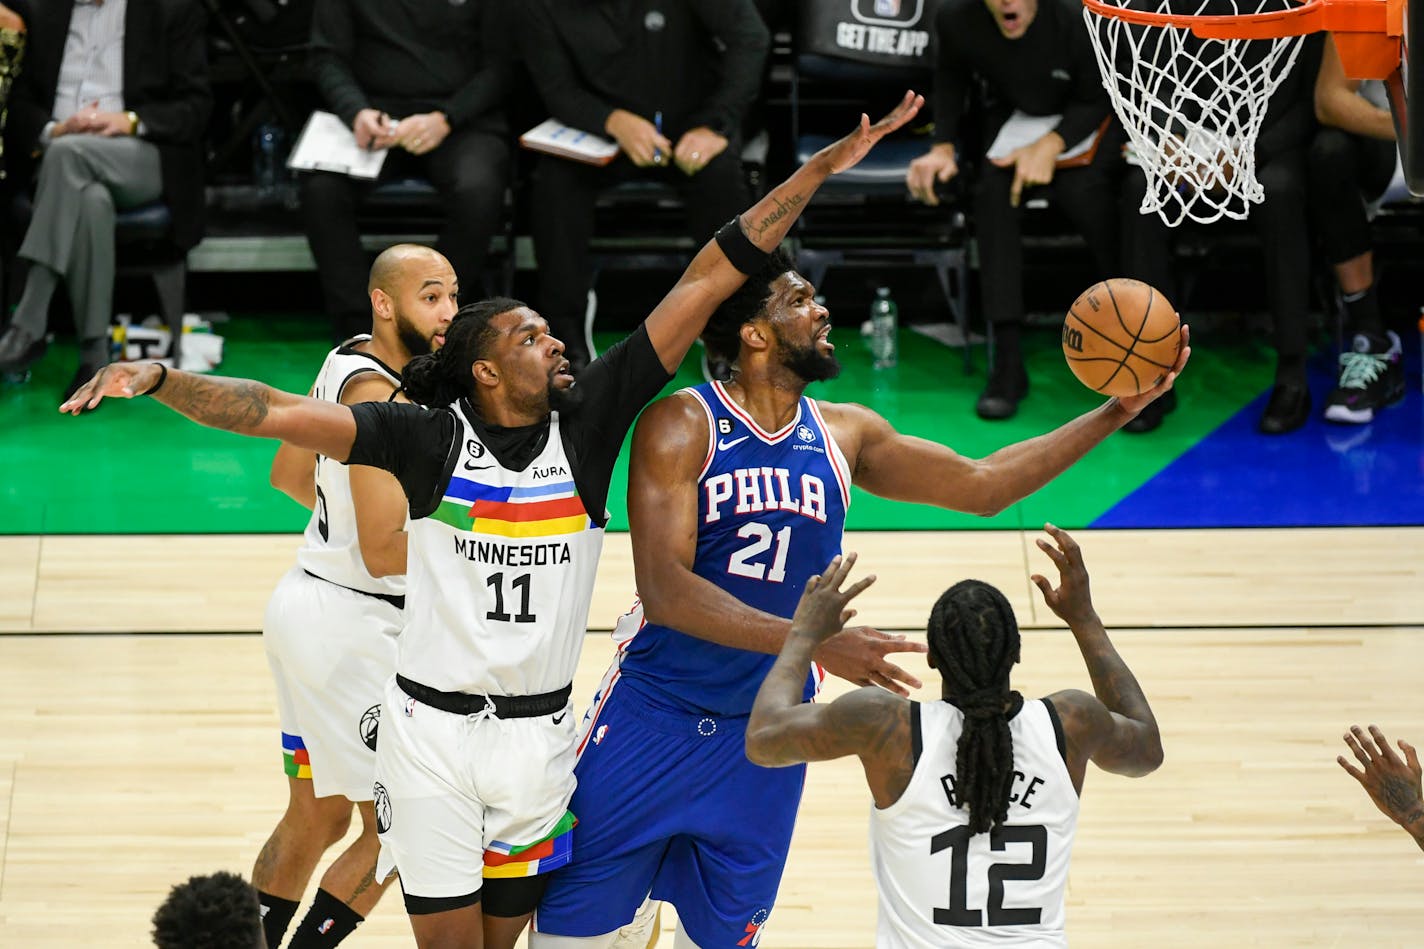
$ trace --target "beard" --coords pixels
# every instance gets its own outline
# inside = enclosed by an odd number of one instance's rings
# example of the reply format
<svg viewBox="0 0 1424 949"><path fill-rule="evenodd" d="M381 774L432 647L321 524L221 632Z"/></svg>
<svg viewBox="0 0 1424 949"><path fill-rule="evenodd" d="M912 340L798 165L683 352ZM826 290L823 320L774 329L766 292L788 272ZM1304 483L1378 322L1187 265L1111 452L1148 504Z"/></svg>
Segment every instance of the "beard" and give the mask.
<svg viewBox="0 0 1424 949"><path fill-rule="evenodd" d="M796 345L787 340L779 326L773 325L772 332L782 353L781 364L804 382L808 383L835 379L840 373L842 367L833 354L823 354L817 349L814 341L808 345Z"/></svg>
<svg viewBox="0 0 1424 949"><path fill-rule="evenodd" d="M398 308L394 314L394 323L400 342L412 357L431 354L432 350L432 341L427 337L422 335L418 329L407 318Z"/></svg>
<svg viewBox="0 0 1424 949"><path fill-rule="evenodd" d="M584 396L584 390L576 384L565 388L556 387L551 379L548 391L548 405L550 410L566 415L575 413L583 404Z"/></svg>

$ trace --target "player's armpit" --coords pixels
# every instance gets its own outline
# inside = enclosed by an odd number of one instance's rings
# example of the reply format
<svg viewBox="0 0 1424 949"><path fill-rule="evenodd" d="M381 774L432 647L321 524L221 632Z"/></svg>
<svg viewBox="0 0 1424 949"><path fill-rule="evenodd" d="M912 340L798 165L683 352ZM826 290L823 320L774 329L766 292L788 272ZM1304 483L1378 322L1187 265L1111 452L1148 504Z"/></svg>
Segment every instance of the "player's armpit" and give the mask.
<svg viewBox="0 0 1424 949"><path fill-rule="evenodd" d="M1081 791L1087 760L1110 773L1133 777L1143 776L1157 769L1164 759L1161 741L1155 722L1140 722L1110 710L1095 696L1079 690L1065 690L1048 697L1058 712L1063 726L1070 775L1077 790Z"/></svg>
<svg viewBox="0 0 1424 949"><path fill-rule="evenodd" d="M408 535L405 529L408 503L402 487L394 475L382 469L361 465L353 465L348 468L359 545L366 570L374 577L405 575L407 568Z"/></svg>

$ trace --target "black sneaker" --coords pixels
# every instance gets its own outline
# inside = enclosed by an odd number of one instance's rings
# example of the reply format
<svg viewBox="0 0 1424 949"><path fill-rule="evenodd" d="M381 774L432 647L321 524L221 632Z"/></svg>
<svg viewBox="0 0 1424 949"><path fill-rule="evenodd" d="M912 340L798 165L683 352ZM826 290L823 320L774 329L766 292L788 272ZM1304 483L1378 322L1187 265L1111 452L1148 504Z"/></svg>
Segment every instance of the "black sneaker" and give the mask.
<svg viewBox="0 0 1424 949"><path fill-rule="evenodd" d="M1366 424L1374 420L1377 410L1402 400L1406 391L1402 367L1402 347L1398 335L1390 330L1383 338L1359 333L1353 337L1352 351L1339 355L1339 374L1337 386L1328 397L1324 414L1325 420L1343 424Z"/></svg>
<svg viewBox="0 0 1424 949"><path fill-rule="evenodd" d="M1016 413L1019 404L1028 392L1029 382L1026 370L1020 362L1009 365L1000 365L995 367L976 403L976 412L979 417L988 420L1001 420L1013 417Z"/></svg>

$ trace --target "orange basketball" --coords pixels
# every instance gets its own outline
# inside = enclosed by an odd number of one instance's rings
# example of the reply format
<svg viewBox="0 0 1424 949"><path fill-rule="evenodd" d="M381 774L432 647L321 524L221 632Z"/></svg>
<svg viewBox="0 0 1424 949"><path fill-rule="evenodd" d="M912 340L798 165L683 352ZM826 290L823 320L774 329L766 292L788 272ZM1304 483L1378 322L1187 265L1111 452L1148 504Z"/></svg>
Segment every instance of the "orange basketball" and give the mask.
<svg viewBox="0 0 1424 949"><path fill-rule="evenodd" d="M1065 319L1062 334L1063 351L1073 373L1088 387L1109 396L1131 396L1156 386L1174 366L1180 349L1180 319L1169 301L1151 285L1133 279L1113 278L1091 286L1074 301Z"/></svg>

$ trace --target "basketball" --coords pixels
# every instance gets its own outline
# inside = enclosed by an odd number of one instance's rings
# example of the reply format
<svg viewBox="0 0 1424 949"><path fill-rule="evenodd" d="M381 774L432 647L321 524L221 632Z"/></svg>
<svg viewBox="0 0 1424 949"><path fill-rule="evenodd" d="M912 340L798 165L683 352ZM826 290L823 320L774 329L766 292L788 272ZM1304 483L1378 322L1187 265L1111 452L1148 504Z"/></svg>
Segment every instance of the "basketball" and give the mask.
<svg viewBox="0 0 1424 949"><path fill-rule="evenodd" d="M1091 286L1074 301L1063 323L1062 344L1067 363L1079 380L1093 390L1111 396L1132 396L1156 386L1175 365L1180 349L1180 320L1174 308L1160 292L1144 282L1125 278L1113 278Z"/></svg>

